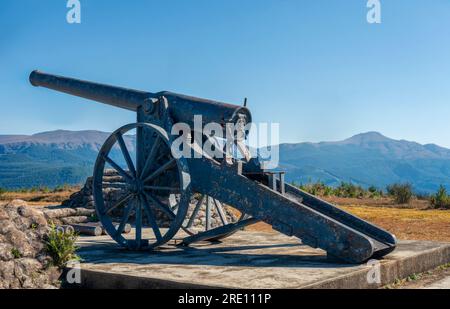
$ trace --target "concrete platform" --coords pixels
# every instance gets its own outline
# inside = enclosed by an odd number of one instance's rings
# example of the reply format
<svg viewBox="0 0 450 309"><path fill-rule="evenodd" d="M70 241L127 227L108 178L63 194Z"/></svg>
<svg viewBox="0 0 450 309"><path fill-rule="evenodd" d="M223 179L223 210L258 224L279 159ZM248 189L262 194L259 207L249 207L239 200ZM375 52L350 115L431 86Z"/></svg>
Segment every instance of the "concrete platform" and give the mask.
<svg viewBox="0 0 450 309"><path fill-rule="evenodd" d="M82 237L79 242L79 254L83 258L81 278L81 287L86 288L242 288L250 289L307 288L377 288L393 282L398 278L404 278L412 274L426 271L446 263L450 262L450 244L424 241L401 241L397 249L374 266L366 264L360 265L343 264L328 258L322 250L311 248L300 243L297 238L292 238L276 233L265 233L242 231L228 238L224 242L215 244L203 243L185 248L179 248L169 244L156 253L146 252L130 252L119 248L108 236L92 237ZM378 266L380 282L367 281L368 274L375 274Z"/></svg>

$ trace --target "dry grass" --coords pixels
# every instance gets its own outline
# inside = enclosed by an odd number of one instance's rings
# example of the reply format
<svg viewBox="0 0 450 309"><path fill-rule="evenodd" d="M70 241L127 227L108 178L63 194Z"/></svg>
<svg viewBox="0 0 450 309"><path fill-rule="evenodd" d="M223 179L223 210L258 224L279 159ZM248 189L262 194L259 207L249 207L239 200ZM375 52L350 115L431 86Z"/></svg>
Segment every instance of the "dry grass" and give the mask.
<svg viewBox="0 0 450 309"><path fill-rule="evenodd" d="M396 235L398 239L409 240L424 240L443 241L450 242L450 210L433 210L429 209L429 202L424 200L413 200L410 204L404 205L395 205L389 198L373 199L348 199L332 197L326 199L330 202L339 205L339 207L361 218L377 225L391 232ZM268 232L274 230L268 225L263 223L259 223L248 228L249 230L264 231Z"/></svg>
<svg viewBox="0 0 450 309"><path fill-rule="evenodd" d="M375 224L395 234L398 239L411 240L423 240L446 241L450 241L450 210L431 210L409 209L402 209L378 207L356 206L347 206L342 208L347 211Z"/></svg>
<svg viewBox="0 0 450 309"><path fill-rule="evenodd" d="M6 192L0 196L0 201L8 201L16 199L20 199L25 201L31 205L40 206L52 204L57 204L69 198L70 195L78 191L79 188L74 187L67 190L55 192L49 192L47 193L39 191L33 192Z"/></svg>

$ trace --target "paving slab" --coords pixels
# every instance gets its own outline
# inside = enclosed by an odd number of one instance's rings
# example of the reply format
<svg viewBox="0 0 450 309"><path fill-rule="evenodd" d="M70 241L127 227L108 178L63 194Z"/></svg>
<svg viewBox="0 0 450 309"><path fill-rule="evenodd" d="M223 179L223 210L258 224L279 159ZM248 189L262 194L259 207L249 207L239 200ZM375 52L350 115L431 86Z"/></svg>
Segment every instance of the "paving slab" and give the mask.
<svg viewBox="0 0 450 309"><path fill-rule="evenodd" d="M251 289L306 288L377 288L413 274L427 271L450 261L450 243L445 243L422 241L400 241L396 250L381 260L359 265L345 264L327 256L324 251L303 245L297 238L288 237L277 233L269 233L241 231L219 243L201 243L186 247L175 247L182 235L156 252L131 252L120 248L108 236L90 237L81 237L78 243L80 247L79 253L83 260L81 278L81 287L86 288L245 288Z"/></svg>

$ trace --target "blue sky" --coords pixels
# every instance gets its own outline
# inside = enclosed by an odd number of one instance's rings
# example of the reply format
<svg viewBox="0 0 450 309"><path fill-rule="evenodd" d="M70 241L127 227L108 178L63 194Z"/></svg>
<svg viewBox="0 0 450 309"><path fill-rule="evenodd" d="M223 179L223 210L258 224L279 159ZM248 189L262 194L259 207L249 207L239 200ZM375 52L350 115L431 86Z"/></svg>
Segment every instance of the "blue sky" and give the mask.
<svg viewBox="0 0 450 309"><path fill-rule="evenodd" d="M240 104L246 96L256 122L280 122L281 142L337 140L365 131L377 131L394 138L450 146L450 0L382 0L382 23L378 25L366 23L366 0L214 0L117 1L113 0L82 0L82 24L72 25L66 22L66 0L2 0L0 4L0 134L26 134L57 129L94 129L110 131L135 119L132 113L47 90L30 87L27 76L33 69L90 80L151 91L167 90Z"/></svg>

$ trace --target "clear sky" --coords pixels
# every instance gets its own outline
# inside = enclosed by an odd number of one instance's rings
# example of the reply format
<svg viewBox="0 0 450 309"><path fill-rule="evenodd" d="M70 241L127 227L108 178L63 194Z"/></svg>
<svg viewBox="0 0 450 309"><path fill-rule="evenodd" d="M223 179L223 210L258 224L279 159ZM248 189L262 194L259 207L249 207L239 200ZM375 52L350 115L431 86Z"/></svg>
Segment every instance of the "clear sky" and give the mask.
<svg viewBox="0 0 450 309"><path fill-rule="evenodd" d="M34 88L28 82L28 75L33 69L95 81L156 92L167 90L240 104L246 96L255 121L280 122L281 142L337 140L366 131L378 131L390 137L440 145L450 147L450 0L382 0L382 24L367 24L367 0L168 0L154 1L82 0L82 24L66 23L66 0L1 0L0 7L0 134L27 134L56 129L95 129L109 131L135 120L132 113L47 90Z"/></svg>

